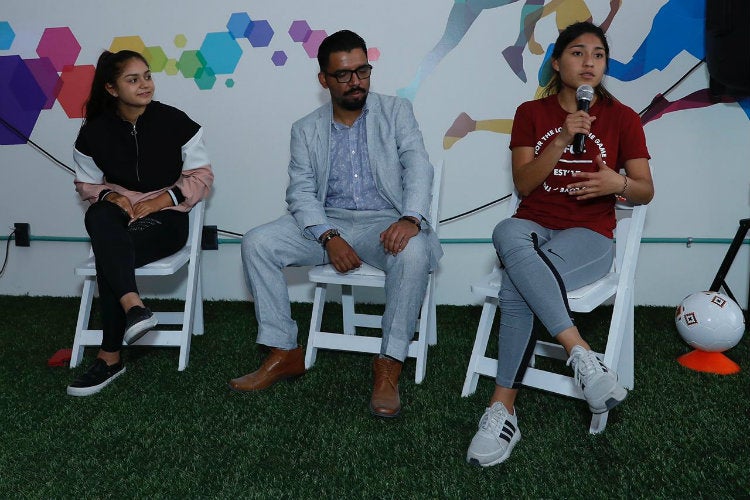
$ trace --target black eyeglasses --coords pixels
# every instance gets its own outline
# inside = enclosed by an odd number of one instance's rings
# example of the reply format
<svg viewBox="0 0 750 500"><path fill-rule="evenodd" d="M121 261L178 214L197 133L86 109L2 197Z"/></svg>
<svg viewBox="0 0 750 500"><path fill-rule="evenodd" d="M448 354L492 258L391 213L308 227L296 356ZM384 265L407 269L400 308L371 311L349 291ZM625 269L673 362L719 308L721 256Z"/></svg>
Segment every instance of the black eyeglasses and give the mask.
<svg viewBox="0 0 750 500"><path fill-rule="evenodd" d="M340 83L349 83L355 73L360 80L368 79L370 77L372 69L373 69L371 65L367 64L357 68L354 70L341 70L331 73L326 72L326 75L330 76L334 78Z"/></svg>

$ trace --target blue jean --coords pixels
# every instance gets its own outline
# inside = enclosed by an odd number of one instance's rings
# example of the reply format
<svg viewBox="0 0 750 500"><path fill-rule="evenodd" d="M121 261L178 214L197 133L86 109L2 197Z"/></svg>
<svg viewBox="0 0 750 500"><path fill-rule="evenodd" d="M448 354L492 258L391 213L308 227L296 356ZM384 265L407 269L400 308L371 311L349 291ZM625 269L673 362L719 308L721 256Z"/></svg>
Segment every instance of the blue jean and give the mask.
<svg viewBox="0 0 750 500"><path fill-rule="evenodd" d="M400 214L394 210L368 211L354 211L328 208L327 215L330 223L340 231L341 235L352 247L362 261L385 271L385 308L382 321L383 338L381 353L402 361L406 358L409 343L413 338L430 270L435 269L439 255L437 238L429 228L425 228L409 241L405 249L395 256L386 253L379 239L379 234L397 220ZM289 266L319 265L328 263L327 253L316 240L306 237L290 214L248 231L242 239L242 260L249 288L253 296L258 328L257 343L284 349L297 348L298 327L291 316L290 301L283 269Z"/></svg>
<svg viewBox="0 0 750 500"><path fill-rule="evenodd" d="M498 368L496 383L502 387L519 388L534 347L533 330L534 315L538 318L553 337L574 325L567 301L567 290L573 290L593 282L607 274L611 267L614 250L612 240L591 230L583 228L574 228L562 230L551 230L531 221L509 217L498 224L493 233L493 243L504 268L499 300L501 312L498 347Z"/></svg>

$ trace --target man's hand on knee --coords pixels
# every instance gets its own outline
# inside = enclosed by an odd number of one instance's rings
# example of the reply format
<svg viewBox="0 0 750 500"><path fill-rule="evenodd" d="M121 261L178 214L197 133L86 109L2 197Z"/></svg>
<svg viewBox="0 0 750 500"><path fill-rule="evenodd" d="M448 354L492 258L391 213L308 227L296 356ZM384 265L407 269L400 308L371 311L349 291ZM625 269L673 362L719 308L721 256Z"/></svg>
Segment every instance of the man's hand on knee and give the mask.
<svg viewBox="0 0 750 500"><path fill-rule="evenodd" d="M395 255L404 250L410 239L418 234L420 230L417 224L408 220L401 219L395 222L380 234L380 240L386 252Z"/></svg>
<svg viewBox="0 0 750 500"><path fill-rule="evenodd" d="M328 254L330 262L338 272L346 272L361 267L361 261L354 249L342 237L338 236L327 241L325 248Z"/></svg>

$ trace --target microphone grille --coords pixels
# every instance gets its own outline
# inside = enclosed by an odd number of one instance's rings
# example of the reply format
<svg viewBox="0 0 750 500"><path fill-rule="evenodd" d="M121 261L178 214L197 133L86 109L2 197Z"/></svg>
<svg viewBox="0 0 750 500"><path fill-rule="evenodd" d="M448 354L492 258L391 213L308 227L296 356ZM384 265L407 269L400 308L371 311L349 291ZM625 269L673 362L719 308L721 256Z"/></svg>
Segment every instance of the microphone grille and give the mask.
<svg viewBox="0 0 750 500"><path fill-rule="evenodd" d="M576 99L579 100L592 101L594 94L594 89L589 85L585 84L578 87L576 93Z"/></svg>

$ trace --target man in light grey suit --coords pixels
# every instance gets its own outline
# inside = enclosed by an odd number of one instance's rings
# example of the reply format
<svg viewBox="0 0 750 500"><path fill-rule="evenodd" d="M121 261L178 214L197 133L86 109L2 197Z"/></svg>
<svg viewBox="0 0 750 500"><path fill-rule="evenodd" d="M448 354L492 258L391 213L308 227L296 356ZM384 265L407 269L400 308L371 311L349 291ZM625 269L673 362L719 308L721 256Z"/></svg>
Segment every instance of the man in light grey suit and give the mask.
<svg viewBox="0 0 750 500"><path fill-rule="evenodd" d="M331 101L295 123L291 133L290 181L286 198L290 214L251 230L242 239L243 264L254 302L259 331L257 341L272 348L259 370L228 382L231 389L242 392L262 390L283 379L304 374L304 351L297 343L297 326L291 315L287 286L282 270L286 267L330 263L341 273L356 269L364 262L384 270L386 303L382 323L383 336L381 352L373 361L374 384L370 407L373 414L384 417L396 417L401 409L398 380L415 328L430 272L443 254L439 241L431 226L437 222L427 220L430 208L433 171L409 100L369 93L371 67L368 63L365 41L355 33L345 30L329 36L321 43L318 54L320 84L330 92Z"/></svg>

